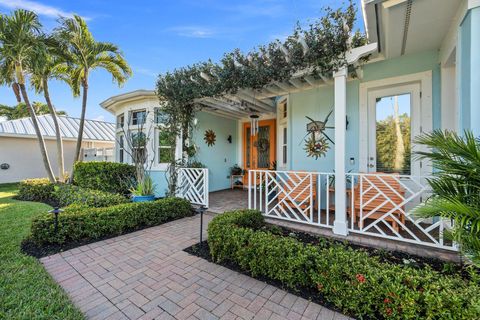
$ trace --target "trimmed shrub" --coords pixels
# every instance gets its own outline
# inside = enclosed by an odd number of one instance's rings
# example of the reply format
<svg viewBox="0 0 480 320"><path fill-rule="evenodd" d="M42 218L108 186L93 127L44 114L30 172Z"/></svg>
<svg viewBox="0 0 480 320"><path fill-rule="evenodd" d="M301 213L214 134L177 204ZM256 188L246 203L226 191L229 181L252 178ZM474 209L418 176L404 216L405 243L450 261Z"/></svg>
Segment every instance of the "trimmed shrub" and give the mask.
<svg viewBox="0 0 480 320"><path fill-rule="evenodd" d="M135 180L135 169L133 165L111 162L76 162L74 168L74 184L81 187L114 193L124 194L125 195L129 193L129 189L131 186L131 182Z"/></svg>
<svg viewBox="0 0 480 320"><path fill-rule="evenodd" d="M53 196L58 206L63 207L76 204L92 207L105 207L119 204L129 202L127 198L119 194L84 188L72 185L60 185L55 188Z"/></svg>
<svg viewBox="0 0 480 320"><path fill-rule="evenodd" d="M57 233L54 229L54 217L50 214L44 214L36 218L32 222L31 233L31 238L37 245L51 244L82 243L118 235L147 227L158 225L173 220L193 215L192 207L187 200L176 198L167 198L151 202L119 204L115 206L100 208L92 208L76 205L68 208L59 215L59 225Z"/></svg>
<svg viewBox="0 0 480 320"><path fill-rule="evenodd" d="M32 201L43 202L51 202L52 194L54 190L55 184L51 183L48 178L40 178L38 179L29 179L21 181L19 185L19 191L16 198L20 200Z"/></svg>
<svg viewBox="0 0 480 320"><path fill-rule="evenodd" d="M458 275L446 275L428 268L417 268L384 262L362 250L355 250L342 244L317 245L305 244L293 238L273 234L260 223L263 218L260 212L249 210L226 213L214 218L208 228L208 241L212 257L215 261L233 263L254 276L261 276L276 280L295 290L309 289L318 291L324 299L346 314L359 318L418 319L480 319L480 280L476 270L471 269L470 279L467 280Z"/></svg>

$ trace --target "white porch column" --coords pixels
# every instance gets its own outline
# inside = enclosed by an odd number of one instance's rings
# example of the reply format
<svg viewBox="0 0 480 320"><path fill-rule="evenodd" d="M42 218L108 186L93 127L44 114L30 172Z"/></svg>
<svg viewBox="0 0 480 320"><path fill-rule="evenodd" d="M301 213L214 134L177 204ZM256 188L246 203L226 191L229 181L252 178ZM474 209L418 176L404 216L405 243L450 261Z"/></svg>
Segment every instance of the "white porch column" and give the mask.
<svg viewBox="0 0 480 320"><path fill-rule="evenodd" d="M346 67L343 67L334 73L334 85L335 95L334 99L335 131L335 145L334 149L335 153L335 218L333 229L333 233L341 235L347 235L348 233L346 210L346 184L345 169L346 117L346 82L347 72Z"/></svg>

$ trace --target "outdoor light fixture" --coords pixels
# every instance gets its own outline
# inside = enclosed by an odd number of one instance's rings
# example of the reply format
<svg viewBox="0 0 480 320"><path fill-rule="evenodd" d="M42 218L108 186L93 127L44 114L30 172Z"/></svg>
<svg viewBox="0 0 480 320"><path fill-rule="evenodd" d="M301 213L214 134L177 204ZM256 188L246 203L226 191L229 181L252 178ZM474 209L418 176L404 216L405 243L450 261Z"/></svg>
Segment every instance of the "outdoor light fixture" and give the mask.
<svg viewBox="0 0 480 320"><path fill-rule="evenodd" d="M54 230L56 234L58 231L58 217L59 213L63 212L63 210L57 207L53 208L55 209L49 211L49 213L50 213L54 214L55 218L54 223Z"/></svg>
<svg viewBox="0 0 480 320"><path fill-rule="evenodd" d="M201 205L195 209L195 212L198 214L200 214L200 246L202 246L203 238L203 215L204 213L207 209L207 207L203 205Z"/></svg>
<svg viewBox="0 0 480 320"><path fill-rule="evenodd" d="M251 125L250 130L251 136L255 136L258 132L258 122L259 116L255 114L251 114L253 115L250 115Z"/></svg>
<svg viewBox="0 0 480 320"><path fill-rule="evenodd" d="M230 134L227 139L227 140L231 145L232 141L232 137Z"/></svg>

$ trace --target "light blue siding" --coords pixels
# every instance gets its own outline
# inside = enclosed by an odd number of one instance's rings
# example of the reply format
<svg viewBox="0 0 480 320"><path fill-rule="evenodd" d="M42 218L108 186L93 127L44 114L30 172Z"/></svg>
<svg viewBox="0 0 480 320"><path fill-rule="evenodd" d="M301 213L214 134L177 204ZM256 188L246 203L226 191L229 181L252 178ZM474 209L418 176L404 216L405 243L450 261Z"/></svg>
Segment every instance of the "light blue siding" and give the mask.
<svg viewBox="0 0 480 320"><path fill-rule="evenodd" d="M198 148L196 159L204 164L209 170L209 188L210 192L230 188L229 169L237 162L237 145L238 141L237 136L237 121L218 116L203 112L197 114L198 123L193 135L194 141ZM204 140L204 132L209 129L213 130L216 135L216 143L212 146L208 146ZM232 136L232 143L229 143L227 140L230 135Z"/></svg>
<svg viewBox="0 0 480 320"><path fill-rule="evenodd" d="M459 87L460 115L459 124L461 130L472 130L477 136L480 135L480 67L480 6L469 11L460 25L458 46L459 56L458 77Z"/></svg>
<svg viewBox="0 0 480 320"><path fill-rule="evenodd" d="M347 82L347 117L349 122L346 134L346 171L358 172L359 154L359 83L364 82L432 70L432 81L433 95L432 99L433 127L438 129L441 123L440 112L440 70L437 52L432 51L369 64L364 66L364 79ZM325 157L317 160L307 157L302 139L305 135L307 120L304 116L308 116L316 120L323 120L334 105L334 89L333 85L290 94L290 113L289 125L291 136L289 142L291 159L290 170L307 170L332 172L334 167L334 146L330 143L330 149ZM326 130L327 134L334 140L334 130ZM329 121L329 126L334 124L333 114ZM354 164L350 164L350 158L354 158Z"/></svg>
<svg viewBox="0 0 480 320"><path fill-rule="evenodd" d="M167 191L168 187L167 181L166 179L165 172L163 171L152 171L151 170L150 175L156 186L155 190L155 194L157 197L161 197L165 196L165 192Z"/></svg>

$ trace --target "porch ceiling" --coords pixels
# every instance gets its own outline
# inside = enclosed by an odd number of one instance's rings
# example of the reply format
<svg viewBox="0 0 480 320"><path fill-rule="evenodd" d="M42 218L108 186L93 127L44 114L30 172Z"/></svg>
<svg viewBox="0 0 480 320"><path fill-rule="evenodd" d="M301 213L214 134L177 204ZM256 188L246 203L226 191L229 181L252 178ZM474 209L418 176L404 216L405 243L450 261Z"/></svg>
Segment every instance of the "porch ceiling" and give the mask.
<svg viewBox="0 0 480 320"><path fill-rule="evenodd" d="M286 95L290 93L301 91L320 86L333 84L332 76L322 76L319 80L312 75L312 70L308 69L296 73L289 81L279 82L272 83L266 86L262 90L242 89L235 94L228 94L221 97L210 97L199 99L196 102L204 107L203 111L220 115L226 117L237 119L246 118L253 113L261 114L276 113L276 107L274 98L278 96Z"/></svg>
<svg viewBox="0 0 480 320"><path fill-rule="evenodd" d="M449 30L462 1L463 0L363 0L363 8L368 36L370 41L375 42L379 42L379 50L387 59L414 53L439 49Z"/></svg>

